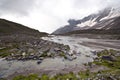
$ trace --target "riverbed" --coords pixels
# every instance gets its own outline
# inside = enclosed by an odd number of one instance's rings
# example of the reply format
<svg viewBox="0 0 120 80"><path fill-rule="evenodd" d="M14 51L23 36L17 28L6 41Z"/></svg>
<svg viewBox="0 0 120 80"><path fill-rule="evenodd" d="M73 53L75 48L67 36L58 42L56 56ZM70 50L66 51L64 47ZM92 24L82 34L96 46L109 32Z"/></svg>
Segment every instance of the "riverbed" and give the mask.
<svg viewBox="0 0 120 80"><path fill-rule="evenodd" d="M45 58L42 62L41 64L37 64L37 60L20 61L15 60L11 61L6 61L4 58L0 59L0 77L9 77L14 75L14 76L19 74L23 74L36 73L41 74L43 73L53 75L57 73L63 73L71 71L77 72L85 69L85 66L82 64L93 61L93 59L95 56L94 51L97 51L105 49L113 49L120 50L120 41L118 40L101 39L92 39L76 37L64 36L54 36L52 37L43 37L42 39L58 43L71 46L70 47L70 51L69 54L71 54L75 51L77 53L76 55L76 59L72 60L73 61L67 60L65 59L60 57L52 58Z"/></svg>

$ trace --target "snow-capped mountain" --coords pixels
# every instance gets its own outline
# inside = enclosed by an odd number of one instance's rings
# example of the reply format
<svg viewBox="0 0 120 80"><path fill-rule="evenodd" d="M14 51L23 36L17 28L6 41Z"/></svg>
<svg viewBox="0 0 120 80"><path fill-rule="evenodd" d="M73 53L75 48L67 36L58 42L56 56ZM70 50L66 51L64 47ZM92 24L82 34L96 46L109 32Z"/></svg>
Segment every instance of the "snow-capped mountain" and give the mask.
<svg viewBox="0 0 120 80"><path fill-rule="evenodd" d="M69 25L67 25L63 27L58 29L54 32L52 33L55 34L61 34L77 30L81 30L92 29L102 29L106 30L111 29L117 29L119 28L120 30L120 25L119 27L120 23L120 7L114 8L108 7L110 8L104 8L106 9L102 10L95 14L92 14L88 16L83 18L83 19L78 20L74 20L74 19L68 21Z"/></svg>

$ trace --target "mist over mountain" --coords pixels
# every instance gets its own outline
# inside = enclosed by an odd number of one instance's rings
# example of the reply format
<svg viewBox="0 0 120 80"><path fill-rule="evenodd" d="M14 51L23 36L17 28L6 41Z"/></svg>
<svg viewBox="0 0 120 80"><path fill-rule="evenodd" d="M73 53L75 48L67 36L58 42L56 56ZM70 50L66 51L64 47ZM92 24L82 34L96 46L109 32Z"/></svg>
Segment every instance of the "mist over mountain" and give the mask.
<svg viewBox="0 0 120 80"><path fill-rule="evenodd" d="M104 9L95 14L92 14L87 16L82 19L78 20L72 19L68 20L69 25L65 25L64 27L60 28L53 32L53 34L62 34L78 30L81 31L85 30L89 31L87 30L91 31L90 30L92 31L92 29L96 29L97 31L100 30L107 30L116 29L116 30L120 29L120 7L115 8L111 7L108 7Z"/></svg>
<svg viewBox="0 0 120 80"><path fill-rule="evenodd" d="M77 19L77 20L89 15L95 13L104 8L110 6L119 6L120 0L51 0L53 1L47 0L30 0L32 1L26 0L11 0L13 1L7 0L0 0L0 18L6 19L12 21L25 25L43 32L51 33L62 26L67 24L67 20L72 19Z"/></svg>

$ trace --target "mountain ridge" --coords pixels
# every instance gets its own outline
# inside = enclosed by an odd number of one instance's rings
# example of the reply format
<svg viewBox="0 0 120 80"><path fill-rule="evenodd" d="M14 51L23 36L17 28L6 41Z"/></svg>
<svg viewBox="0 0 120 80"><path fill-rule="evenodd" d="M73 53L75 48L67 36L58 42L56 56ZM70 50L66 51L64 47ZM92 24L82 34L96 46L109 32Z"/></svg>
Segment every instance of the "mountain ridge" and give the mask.
<svg viewBox="0 0 120 80"><path fill-rule="evenodd" d="M18 23L14 22L4 19L0 19L0 35L4 35L17 34L22 34L26 35L24 34L29 35L42 35L40 36L44 35L47 35L47 33L43 32L39 32L39 31L28 27Z"/></svg>
<svg viewBox="0 0 120 80"><path fill-rule="evenodd" d="M120 15L119 11L120 13L120 8L115 8L110 7L106 8L102 10L95 14L92 14L87 16L82 19L76 20L72 19L68 20L69 25L63 26L65 27L60 28L53 32L53 34L63 34L72 32L80 30L83 30L81 31L86 30L87 32L87 28L89 30L93 29L94 30L98 29L97 31L101 29L103 30L114 29L114 30L116 29L120 29Z"/></svg>

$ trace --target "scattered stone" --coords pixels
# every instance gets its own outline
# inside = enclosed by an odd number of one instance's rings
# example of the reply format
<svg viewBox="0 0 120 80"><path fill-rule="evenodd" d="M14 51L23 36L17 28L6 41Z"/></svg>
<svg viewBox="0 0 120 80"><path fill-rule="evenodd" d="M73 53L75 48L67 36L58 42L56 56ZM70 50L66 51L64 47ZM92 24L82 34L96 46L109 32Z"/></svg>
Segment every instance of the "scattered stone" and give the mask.
<svg viewBox="0 0 120 80"><path fill-rule="evenodd" d="M38 64L42 63L42 60L38 60L40 61L37 61L37 65Z"/></svg>
<svg viewBox="0 0 120 80"><path fill-rule="evenodd" d="M105 60L111 61L115 61L115 59L111 56L102 56L102 59Z"/></svg>
<svg viewBox="0 0 120 80"><path fill-rule="evenodd" d="M120 53L116 53L115 55L116 57L120 57Z"/></svg>
<svg viewBox="0 0 120 80"><path fill-rule="evenodd" d="M61 51L61 49L59 48L54 48L55 51Z"/></svg>
<svg viewBox="0 0 120 80"><path fill-rule="evenodd" d="M41 56L42 57L44 58L51 57L55 57L60 55L60 53L64 53L64 56L60 56L66 58L66 55L70 55L69 54L70 47L68 45L60 44L53 42L40 39L36 38L31 38L33 37L27 38L23 36L24 37L22 37L18 39L16 38L17 39L16 42L11 40L12 41L8 40L7 39L7 44L6 41L2 41L2 45L1 43L2 46L0 46L1 47L0 49L6 48L4 49L8 49L7 48L9 49L6 51L10 53L3 58L6 58L8 60L39 60ZM10 36L13 37L14 39L14 36Z"/></svg>
<svg viewBox="0 0 120 80"><path fill-rule="evenodd" d="M23 51L22 56L25 56L27 54L24 52Z"/></svg>

